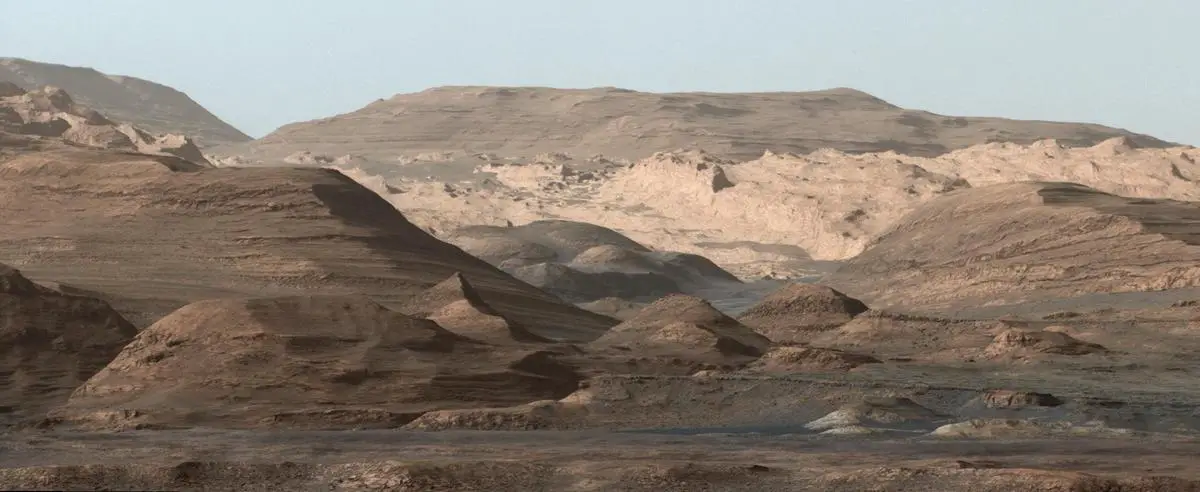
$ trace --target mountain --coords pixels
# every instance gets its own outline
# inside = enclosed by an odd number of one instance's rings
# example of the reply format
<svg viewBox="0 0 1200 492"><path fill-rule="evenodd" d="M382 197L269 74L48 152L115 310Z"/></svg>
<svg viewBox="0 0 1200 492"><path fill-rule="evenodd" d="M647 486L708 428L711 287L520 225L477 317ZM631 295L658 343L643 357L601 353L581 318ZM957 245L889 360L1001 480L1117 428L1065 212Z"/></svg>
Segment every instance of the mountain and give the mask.
<svg viewBox="0 0 1200 492"><path fill-rule="evenodd" d="M105 74L93 69L38 62L17 58L0 58L0 82L10 82L26 90L40 89L45 86L53 86L66 91L79 103L122 123L129 123L152 132L181 134L193 138L203 147L249 141L250 137L218 118L184 93L167 86L138 78Z"/></svg>
<svg viewBox="0 0 1200 492"><path fill-rule="evenodd" d="M765 151L805 153L828 147L852 153L894 151L912 155L936 155L973 145L999 141L1025 143L1047 138L1057 139L1065 145L1086 146L1117 136L1128 136L1144 146L1163 146L1167 143L1151 137L1093 124L946 116L901 108L864 92L846 88L808 92L748 93L650 93L612 88L564 89L534 87L439 87L416 93L400 94L346 114L287 125L253 143L221 149L223 153L267 161L278 160L301 150L333 155L352 154L380 161L394 161L400 156L425 152L460 151L530 157L541 152L563 152L582 158L601 153L609 158L641 159L655 152L694 147L730 159L753 159Z"/></svg>

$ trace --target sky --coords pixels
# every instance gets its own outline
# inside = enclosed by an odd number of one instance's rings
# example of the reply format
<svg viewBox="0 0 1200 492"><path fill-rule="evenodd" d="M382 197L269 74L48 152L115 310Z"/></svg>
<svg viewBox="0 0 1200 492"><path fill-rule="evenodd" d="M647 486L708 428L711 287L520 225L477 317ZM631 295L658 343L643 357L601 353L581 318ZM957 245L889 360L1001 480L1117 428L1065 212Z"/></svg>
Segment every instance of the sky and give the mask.
<svg viewBox="0 0 1200 492"><path fill-rule="evenodd" d="M1092 122L1115 126L1186 144L1200 145L1200 2L1189 0L311 0L53 0L0 0L0 55L79 66L152 80L184 91L214 113L252 136L261 136L284 124L353 111L376 99L442 85L528 85L577 88L609 86L646 91L793 91L852 86L904 107L951 115Z"/></svg>

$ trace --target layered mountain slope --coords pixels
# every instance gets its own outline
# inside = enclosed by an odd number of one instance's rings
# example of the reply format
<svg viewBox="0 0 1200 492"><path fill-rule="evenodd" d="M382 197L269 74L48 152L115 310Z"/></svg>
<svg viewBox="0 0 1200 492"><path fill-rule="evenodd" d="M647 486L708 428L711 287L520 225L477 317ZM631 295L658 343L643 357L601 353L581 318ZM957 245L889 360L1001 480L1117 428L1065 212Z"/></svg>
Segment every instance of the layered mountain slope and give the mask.
<svg viewBox="0 0 1200 492"><path fill-rule="evenodd" d="M45 86L61 88L72 95L80 103L123 123L130 123L155 133L176 133L195 138L201 146L208 146L249 141L250 137L218 118L182 92L157 83L132 77L108 75L90 68L73 67L14 58L0 58L0 82L8 81L27 90L39 89Z"/></svg>
<svg viewBox="0 0 1200 492"><path fill-rule="evenodd" d="M1150 147L1164 145L1160 140L1098 125L946 116L900 108L863 92L850 89L779 93L647 93L613 88L563 89L531 87L440 87L378 101L356 111L319 120L291 124L247 145L221 149L227 154L245 154L261 160L279 160L301 150L337 155L356 154L380 161L394 161L402 154L444 151L488 152L504 156L531 156L544 152L566 152L581 158L597 154L628 159L644 158L656 152L682 147L699 148L727 158L751 159L767 151L804 153L827 147L850 152L896 151L914 155L936 155L955 149L995 141L1027 143L1051 137L1072 145L1091 145L1115 136L1129 136Z"/></svg>
<svg viewBox="0 0 1200 492"><path fill-rule="evenodd" d="M289 168L207 169L177 159L81 148L19 155L0 164L0 221L6 233L0 241L0 259L32 275L107 294L117 309L143 327L186 303L202 299L284 295L365 294L385 302L401 302L459 272L467 276L490 306L541 336L586 340L597 336L616 321L577 309L420 230L380 197L334 170Z"/></svg>
<svg viewBox="0 0 1200 492"><path fill-rule="evenodd" d="M973 304L981 306L1014 303L1038 297L1067 297L1096 293L1152 291L1200 286L1200 203L1155 199L1124 198L1072 183L1031 182L1003 184L956 191L917 208L824 282L878 306L939 307Z"/></svg>

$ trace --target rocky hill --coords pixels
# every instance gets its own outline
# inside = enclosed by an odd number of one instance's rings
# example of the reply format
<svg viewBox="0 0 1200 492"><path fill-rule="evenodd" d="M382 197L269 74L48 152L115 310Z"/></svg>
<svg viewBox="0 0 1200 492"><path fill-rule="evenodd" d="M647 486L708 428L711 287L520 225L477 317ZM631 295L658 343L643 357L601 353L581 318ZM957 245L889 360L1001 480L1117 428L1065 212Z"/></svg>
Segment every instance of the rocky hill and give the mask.
<svg viewBox="0 0 1200 492"><path fill-rule="evenodd" d="M356 154L379 162L394 162L402 155L447 151L529 157L545 152L564 152L583 159L599 153L610 158L642 159L656 152L682 148L701 149L725 158L746 160L757 157L765 151L807 153L826 147L852 153L894 151L912 155L929 156L988 142L1030 143L1051 137L1069 146L1088 146L1113 137L1126 136L1145 146L1166 146L1162 140L1100 125L949 116L901 108L861 91L844 88L810 92L750 93L647 93L613 88L559 89L533 87L439 87L417 93L400 94L345 114L287 125L265 137L245 145L220 149L221 153L275 162L301 150L333 155Z"/></svg>
<svg viewBox="0 0 1200 492"><path fill-rule="evenodd" d="M1200 203L1158 199L1120 197L1073 183L1029 183L1002 184L956 191L916 208L824 282L869 300L872 305L935 308L967 304L982 306L1009 304L1047 297L1063 298L1098 293L1157 291L1200 287Z"/></svg>
<svg viewBox="0 0 1200 492"><path fill-rule="evenodd" d="M64 90L80 103L122 123L130 123L154 133L182 134L193 138L203 147L249 141L250 137L218 118L184 93L161 84L133 77L104 74L93 69L38 62L17 58L0 58L0 82L10 82L26 90L33 90L51 86Z"/></svg>

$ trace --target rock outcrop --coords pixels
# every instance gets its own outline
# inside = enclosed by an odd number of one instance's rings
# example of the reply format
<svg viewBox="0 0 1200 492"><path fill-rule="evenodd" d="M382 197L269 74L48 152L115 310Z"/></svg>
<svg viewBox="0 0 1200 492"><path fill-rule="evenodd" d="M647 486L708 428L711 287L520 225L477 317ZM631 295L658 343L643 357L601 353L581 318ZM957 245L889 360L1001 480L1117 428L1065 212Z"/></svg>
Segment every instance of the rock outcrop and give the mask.
<svg viewBox="0 0 1200 492"><path fill-rule="evenodd" d="M80 103L120 122L131 124L157 134L180 134L194 138L204 147L250 141L250 137L218 118L185 94L175 89L153 82L133 77L104 74L91 68L73 67L14 58L0 58L0 83L8 83L26 90L33 90L48 86L58 87L69 93ZM4 97L6 90L0 90L0 97Z"/></svg>
<svg viewBox="0 0 1200 492"><path fill-rule="evenodd" d="M848 404L824 416L805 425L806 429L828 433L869 433L887 430L901 430L933 428L936 421L946 417L908 398L900 397L870 397L854 403Z"/></svg>
<svg viewBox="0 0 1200 492"><path fill-rule="evenodd" d="M400 310L415 317L426 318L455 333L478 340L503 343L514 342L527 342L531 343L550 342L548 338L535 335L519 324L508 319L484 300L462 273L457 272L449 278L415 296L401 306Z"/></svg>
<svg viewBox="0 0 1200 492"><path fill-rule="evenodd" d="M1081 341L1065 333L1054 331L1035 331L1016 329L1010 329L999 334L990 345L985 348L983 356L991 358L1012 357L1018 358L1041 355L1059 355L1074 356L1107 352L1105 348L1098 344Z"/></svg>
<svg viewBox="0 0 1200 492"><path fill-rule="evenodd" d="M980 399L987 408L1006 409L1017 409L1039 407L1056 407L1064 404L1062 400L1050 394L1037 392L1005 390L991 390L982 395Z"/></svg>
<svg viewBox="0 0 1200 492"><path fill-rule="evenodd" d="M60 138L68 142L84 146L149 154L170 155L202 165L211 165L201 151L188 137L173 134L153 135L129 124L114 122L94 109L78 104L62 89L49 86L29 92L9 84L8 88L0 88L0 102L0 131L17 134L43 137Z"/></svg>
<svg viewBox="0 0 1200 492"><path fill-rule="evenodd" d="M978 356L980 351L992 342L997 335L1014 327L998 320L979 320L913 315L887 311L873 310L861 314L845 324L832 330L815 334L811 340L814 345L860 353L865 352L877 357L892 357L938 363L963 360Z"/></svg>

